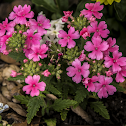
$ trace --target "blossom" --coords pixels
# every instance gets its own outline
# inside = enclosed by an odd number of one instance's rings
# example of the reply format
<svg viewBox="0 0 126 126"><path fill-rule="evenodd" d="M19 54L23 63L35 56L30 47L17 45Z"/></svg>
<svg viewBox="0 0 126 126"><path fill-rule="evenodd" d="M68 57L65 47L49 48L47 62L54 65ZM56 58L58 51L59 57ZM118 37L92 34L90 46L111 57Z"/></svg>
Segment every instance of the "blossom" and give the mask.
<svg viewBox="0 0 126 126"><path fill-rule="evenodd" d="M46 70L43 72L41 74L47 77L52 74L47 70L49 69Z"/></svg>
<svg viewBox="0 0 126 126"><path fill-rule="evenodd" d="M25 43L27 46L27 48L31 48L32 45L40 44L41 36L39 33L35 33L34 35L34 31L32 29L28 29L27 32L22 33L27 36L26 38L26 42Z"/></svg>
<svg viewBox="0 0 126 126"><path fill-rule="evenodd" d="M90 72L88 69L89 69L90 65L86 62L85 61L81 67L81 63L78 59L74 59L76 60L72 62L72 66L70 66L65 70L68 71L67 74L69 77L72 77L72 80L77 83L80 83L82 79L82 75L84 78L87 78Z"/></svg>
<svg viewBox="0 0 126 126"><path fill-rule="evenodd" d="M98 97L100 98L104 97L102 98L107 98L109 93L110 96L111 95L115 94L113 93L116 92L116 88L112 85L108 85L111 83L112 83L113 80L112 77L106 77L102 75L98 76L99 80L98 78L99 83L94 83L95 87L95 92L98 92Z"/></svg>
<svg viewBox="0 0 126 126"><path fill-rule="evenodd" d="M119 3L121 0L96 0L96 2L100 2L101 4L104 3L106 5L110 4L111 5L114 1Z"/></svg>
<svg viewBox="0 0 126 126"><path fill-rule="evenodd" d="M125 78L123 77L126 77L126 66L122 66L124 67L121 67L121 71L118 71L116 75L116 79L115 77L116 82L121 82L121 83L125 81Z"/></svg>
<svg viewBox="0 0 126 126"><path fill-rule="evenodd" d="M37 28L37 32L41 34L41 36L47 33L48 32L44 29L46 29L50 28L51 24L50 25L50 20L46 18L46 17L42 15L38 15L37 17L37 21L34 19L29 19L30 27L29 25L30 29L31 29L35 31Z"/></svg>
<svg viewBox="0 0 126 126"><path fill-rule="evenodd" d="M94 92L95 91L95 87L94 82L98 81L98 77L96 76L91 77L93 78L89 78L83 79L85 80L81 82L85 85L85 89L86 87L88 91ZM88 89L87 87L88 85Z"/></svg>
<svg viewBox="0 0 126 126"><path fill-rule="evenodd" d="M11 72L10 76L15 77L17 76L17 72L13 70L11 71L12 73Z"/></svg>
<svg viewBox="0 0 126 126"><path fill-rule="evenodd" d="M14 21L14 22L18 24L18 23L21 24L25 24L27 22L26 18L33 18L34 17L34 13L32 10L30 13L31 8L29 4L27 7L26 3L23 7L20 5L18 7L14 6L13 11L10 13L9 18L9 19Z"/></svg>
<svg viewBox="0 0 126 126"><path fill-rule="evenodd" d="M30 48L34 51L28 55L29 60L30 59L33 59L34 63L35 62L40 60L40 58L43 59L47 57L47 54L43 54L46 53L47 49L48 51L48 46L47 48L46 44L42 44L41 46L39 45L34 45Z"/></svg>
<svg viewBox="0 0 126 126"><path fill-rule="evenodd" d="M3 52L5 49L6 51L6 44L8 40L8 38L12 36L12 34L9 34L5 35L1 37L0 38L0 52L4 53Z"/></svg>
<svg viewBox="0 0 126 126"><path fill-rule="evenodd" d="M119 50L119 46L114 44L116 44L116 39L114 37L112 41L112 37L110 37L105 41L108 43L109 47L105 52L104 50L104 55L109 55L109 52L113 52L117 50Z"/></svg>
<svg viewBox="0 0 126 126"><path fill-rule="evenodd" d="M6 109L10 107L6 104L4 105L2 105L4 104L0 102L0 113L1 113Z"/></svg>
<svg viewBox="0 0 126 126"><path fill-rule="evenodd" d="M85 37L89 36L90 38L90 35L87 28L85 26L80 32L80 36L82 36L86 41L87 38Z"/></svg>
<svg viewBox="0 0 126 126"><path fill-rule="evenodd" d="M109 30L107 29L107 24L105 24L105 21L102 21L98 24L98 22L96 21L90 23L90 26L87 27L89 33L94 33L94 35L92 35L96 37L96 36L101 36L102 38L107 38L109 33L110 33ZM98 25L98 26L97 26Z"/></svg>
<svg viewBox="0 0 126 126"><path fill-rule="evenodd" d="M24 86L22 90L27 92L26 93L26 94L30 94L33 98L33 96L38 96L39 94L39 90L42 91L44 91L46 86L45 82L41 81L43 82L39 82L40 78L40 76L38 75L34 75L33 77L31 76L27 76L27 78L25 78L25 83L29 84L25 86Z"/></svg>
<svg viewBox="0 0 126 126"><path fill-rule="evenodd" d="M92 53L90 53L89 52L88 57L92 59L96 59L99 60L103 58L103 51L107 50L109 46L107 43L108 42L103 41L103 43L101 37L97 36L98 37L92 37L92 43L91 41L87 41L85 46L84 47L85 50L88 51L92 51Z"/></svg>
<svg viewBox="0 0 126 126"><path fill-rule="evenodd" d="M1 24L0 22L0 36L3 36L5 34L6 30L9 32L14 32L14 24L15 26L14 22L12 22L8 23L8 19L6 17L5 22L4 20Z"/></svg>
<svg viewBox="0 0 126 126"><path fill-rule="evenodd" d="M113 52L113 58L112 58L109 56L107 56L104 58L105 62L104 61L105 67L110 68L108 67L112 66L112 71L115 72L121 71L121 66L125 66L126 64L126 57L121 57L122 55L122 53L120 52L117 51L119 50Z"/></svg>
<svg viewBox="0 0 126 126"><path fill-rule="evenodd" d="M101 18L103 14L98 12L99 11L101 11L103 9L104 5L100 5L100 2L95 2L97 3L87 3L85 4L85 8L89 9L88 10L84 9L80 12L82 13L80 14L85 15L85 16L88 20L93 14L96 18L100 19L101 19Z"/></svg>
<svg viewBox="0 0 126 126"><path fill-rule="evenodd" d="M68 21L68 17L71 17L69 18L73 19L72 15L73 11L63 11L63 12L65 16L63 16L61 20L63 21L61 22L67 22Z"/></svg>
<svg viewBox="0 0 126 126"><path fill-rule="evenodd" d="M65 47L67 45L67 47L70 49L70 48L73 48L76 44L75 41L72 40L72 39L78 39L80 36L78 31L75 31L75 28L74 27L70 27L69 31L68 31L68 34L64 30L60 30L59 33L61 33L58 35L59 38L64 38L59 40L58 42L61 45L61 47ZM67 44L68 44L68 45Z"/></svg>
<svg viewBox="0 0 126 126"><path fill-rule="evenodd" d="M81 61L84 61L86 57L86 54L84 54L84 50L83 49L79 57L77 58Z"/></svg>

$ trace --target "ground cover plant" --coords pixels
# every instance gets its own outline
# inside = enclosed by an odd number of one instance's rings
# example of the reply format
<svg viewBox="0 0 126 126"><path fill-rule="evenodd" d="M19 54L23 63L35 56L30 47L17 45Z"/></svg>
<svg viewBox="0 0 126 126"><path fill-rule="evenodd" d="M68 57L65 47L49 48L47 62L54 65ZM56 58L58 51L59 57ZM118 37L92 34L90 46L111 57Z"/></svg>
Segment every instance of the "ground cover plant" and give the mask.
<svg viewBox="0 0 126 126"><path fill-rule="evenodd" d="M8 18L0 24L0 50L4 55L8 55L16 60L20 62L20 72L12 71L11 76L8 80L23 80L22 85L23 85L22 90L25 92L21 95L15 95L14 97L27 107L27 123L30 124L32 119L40 109L43 116L51 110L59 112L62 120L65 120L70 106L73 111L77 108L81 106L86 107L87 104L106 119L110 119L109 114L106 108L100 99L109 97L107 95L113 95L117 91L123 91L125 90L118 85L119 82L124 82L126 75L126 57L122 57L122 53L119 51L119 47L116 43L116 39L109 36L110 31L107 29L107 25L105 21L99 21L103 15L100 11L103 9L104 5L100 5L100 1L95 3L86 3L85 6L86 9L81 10L77 18L72 15L73 11L63 11L64 15L61 19L51 21L42 14L41 13L37 16L37 20L32 17L34 17L34 13L29 5L27 5L14 7ZM92 123L92 120L88 118L84 118L87 122ZM93 102L87 100L91 98L97 99Z"/></svg>

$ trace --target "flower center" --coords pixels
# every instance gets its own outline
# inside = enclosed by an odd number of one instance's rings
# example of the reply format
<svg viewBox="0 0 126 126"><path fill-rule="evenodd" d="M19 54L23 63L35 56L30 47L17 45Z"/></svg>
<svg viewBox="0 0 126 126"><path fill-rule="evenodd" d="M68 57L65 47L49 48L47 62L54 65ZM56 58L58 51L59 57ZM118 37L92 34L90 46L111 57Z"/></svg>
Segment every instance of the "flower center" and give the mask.
<svg viewBox="0 0 126 126"><path fill-rule="evenodd" d="M78 70L79 74L81 71L79 68Z"/></svg>
<svg viewBox="0 0 126 126"><path fill-rule="evenodd" d="M114 64L116 61L117 60L113 60Z"/></svg>
<svg viewBox="0 0 126 126"><path fill-rule="evenodd" d="M32 40L32 37L29 38Z"/></svg>
<svg viewBox="0 0 126 126"><path fill-rule="evenodd" d="M95 46L95 50L98 50L97 46L96 48Z"/></svg>
<svg viewBox="0 0 126 126"><path fill-rule="evenodd" d="M33 87L35 87L35 84L33 84Z"/></svg>
<svg viewBox="0 0 126 126"><path fill-rule="evenodd" d="M96 31L99 32L98 28Z"/></svg>
<svg viewBox="0 0 126 126"><path fill-rule="evenodd" d="M68 35L67 39L71 38L69 37Z"/></svg>
<svg viewBox="0 0 126 126"><path fill-rule="evenodd" d="M105 85L102 86L105 87Z"/></svg>
<svg viewBox="0 0 126 126"><path fill-rule="evenodd" d="M42 24L38 23L38 26L42 26Z"/></svg>

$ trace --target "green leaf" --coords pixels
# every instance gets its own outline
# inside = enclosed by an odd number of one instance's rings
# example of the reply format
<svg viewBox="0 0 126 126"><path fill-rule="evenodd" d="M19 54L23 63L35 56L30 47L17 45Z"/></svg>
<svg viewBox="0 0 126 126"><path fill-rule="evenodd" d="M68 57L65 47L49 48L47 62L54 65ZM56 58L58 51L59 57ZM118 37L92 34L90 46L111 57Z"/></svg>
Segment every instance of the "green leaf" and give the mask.
<svg viewBox="0 0 126 126"><path fill-rule="evenodd" d="M119 3L115 2L114 5L114 7L118 16L120 19L121 21L126 15L126 0L121 0Z"/></svg>
<svg viewBox="0 0 126 126"><path fill-rule="evenodd" d="M25 77L23 75L19 75L15 77L10 77L9 76L8 81L21 80L25 80Z"/></svg>
<svg viewBox="0 0 126 126"><path fill-rule="evenodd" d="M39 111L40 106L42 106L43 102L43 100L39 97L32 97L29 101L27 105L28 107L27 112L28 112L26 116L27 116L27 122L29 125L31 121L36 114L38 110Z"/></svg>
<svg viewBox="0 0 126 126"><path fill-rule="evenodd" d="M69 107L74 105L78 103L77 102L73 100L67 99L63 99L63 101L60 97L60 99L57 99L55 100L53 105L51 106L54 110L59 112L63 110L64 109L69 108Z"/></svg>
<svg viewBox="0 0 126 126"><path fill-rule="evenodd" d="M44 120L47 125L48 126L56 126L56 118L52 119L46 119Z"/></svg>
<svg viewBox="0 0 126 126"><path fill-rule="evenodd" d="M112 82L111 84L115 87L116 87L117 91L124 92L125 90L123 87L116 83Z"/></svg>
<svg viewBox="0 0 126 126"><path fill-rule="evenodd" d="M27 96L21 95L17 95L13 97L22 103L20 104L26 104L27 105L29 101L30 97L26 95Z"/></svg>
<svg viewBox="0 0 126 126"><path fill-rule="evenodd" d="M68 111L66 110L62 110L60 113L62 121L64 121L66 119Z"/></svg>
<svg viewBox="0 0 126 126"><path fill-rule="evenodd" d="M57 12L57 8L58 9L55 4L54 1L55 0L32 0L32 3L37 4L35 5L41 6L48 10L52 12Z"/></svg>
<svg viewBox="0 0 126 126"><path fill-rule="evenodd" d="M58 6L61 11L65 11L66 10L67 11L68 10L68 6L69 2L68 0L56 0L56 2Z"/></svg>
<svg viewBox="0 0 126 126"><path fill-rule="evenodd" d="M98 102L90 102L91 109L92 107L96 113L97 112L98 113L106 119L110 119L110 117L108 111L107 112L106 105L105 107L101 101L96 101Z"/></svg>
<svg viewBox="0 0 126 126"><path fill-rule="evenodd" d="M46 90L51 92L57 95L60 95L62 93L56 89L53 85L49 84L46 83Z"/></svg>
<svg viewBox="0 0 126 126"><path fill-rule="evenodd" d="M18 62L19 60L22 64L23 62L23 60L27 58L26 57L24 53L22 52L16 53L18 52L10 52L8 55L12 58L16 60Z"/></svg>
<svg viewBox="0 0 126 126"><path fill-rule="evenodd" d="M79 86L78 84L78 87L76 91L75 99L73 99L79 103L83 102L84 98L86 98L87 95L89 95L89 91L88 93L87 89L84 89L86 88L82 85Z"/></svg>

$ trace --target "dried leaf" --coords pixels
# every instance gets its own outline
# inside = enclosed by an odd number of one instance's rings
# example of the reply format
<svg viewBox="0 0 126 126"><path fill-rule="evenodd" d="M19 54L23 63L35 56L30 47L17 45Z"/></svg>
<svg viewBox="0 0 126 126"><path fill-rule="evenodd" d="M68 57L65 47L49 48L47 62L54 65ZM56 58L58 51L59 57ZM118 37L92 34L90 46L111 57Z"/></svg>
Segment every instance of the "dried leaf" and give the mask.
<svg viewBox="0 0 126 126"><path fill-rule="evenodd" d="M7 103L9 106L11 108L20 115L26 117L26 113L27 114L25 110L19 105L12 102L7 102Z"/></svg>
<svg viewBox="0 0 126 126"><path fill-rule="evenodd" d="M5 116L9 119L13 119L16 123L17 122L21 123L25 121L25 118L17 114L13 113L9 113Z"/></svg>
<svg viewBox="0 0 126 126"><path fill-rule="evenodd" d="M26 122L12 124L12 126L27 126L27 121L24 121Z"/></svg>
<svg viewBox="0 0 126 126"><path fill-rule="evenodd" d="M22 90L21 87L22 86L15 86L12 90L11 88L10 95L12 95L12 96L21 94L20 91Z"/></svg>
<svg viewBox="0 0 126 126"><path fill-rule="evenodd" d="M12 63L18 65L20 65L20 63L17 63L16 60L15 60L7 55L2 55L4 54L0 53L0 59L7 63ZM10 4L9 5L10 7ZM6 7L6 6L5 5L5 7ZM5 10L5 9L4 8L4 10Z"/></svg>
<svg viewBox="0 0 126 126"><path fill-rule="evenodd" d="M9 78L11 73L13 73L10 71L15 70L17 72L20 70L19 67L18 67L15 65L10 65L10 66L5 68L3 71L3 76L2 74L3 78L8 79Z"/></svg>
<svg viewBox="0 0 126 126"><path fill-rule="evenodd" d="M3 96L7 98L9 100L11 100L12 96L11 97L9 90L8 92L7 86L2 86L1 89Z"/></svg>
<svg viewBox="0 0 126 126"><path fill-rule="evenodd" d="M0 102L6 104L8 104L6 103L10 101L6 98L0 93Z"/></svg>

